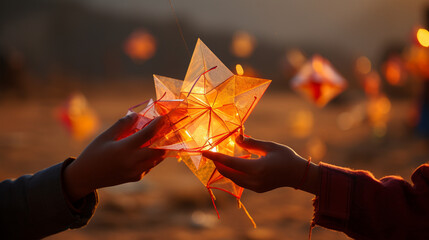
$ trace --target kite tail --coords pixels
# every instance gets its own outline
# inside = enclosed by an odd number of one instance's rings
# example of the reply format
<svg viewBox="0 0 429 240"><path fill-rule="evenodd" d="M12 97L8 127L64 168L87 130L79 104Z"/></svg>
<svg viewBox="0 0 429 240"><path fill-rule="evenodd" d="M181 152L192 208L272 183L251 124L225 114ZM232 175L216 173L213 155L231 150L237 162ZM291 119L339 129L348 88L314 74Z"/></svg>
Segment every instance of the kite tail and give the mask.
<svg viewBox="0 0 429 240"><path fill-rule="evenodd" d="M217 208L215 202L216 199L212 191L208 186L207 189L209 193L214 207L218 217L219 220L220 218L220 216Z"/></svg>
<svg viewBox="0 0 429 240"><path fill-rule="evenodd" d="M255 229L256 227L257 229L257 226L254 220L249 213L245 207L242 203L238 197L237 199L239 208L242 208L246 214L248 218L249 218L252 223Z"/></svg>

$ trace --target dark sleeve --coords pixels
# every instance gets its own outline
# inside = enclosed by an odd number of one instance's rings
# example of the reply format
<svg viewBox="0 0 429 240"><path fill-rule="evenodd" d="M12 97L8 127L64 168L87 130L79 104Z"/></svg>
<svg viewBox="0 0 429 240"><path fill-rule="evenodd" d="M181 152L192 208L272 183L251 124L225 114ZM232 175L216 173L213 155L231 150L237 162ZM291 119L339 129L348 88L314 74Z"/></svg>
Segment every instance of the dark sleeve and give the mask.
<svg viewBox="0 0 429 240"><path fill-rule="evenodd" d="M370 173L366 171L356 171L321 163L322 176L320 194L314 200L315 214L313 223L328 228L341 231L356 239L429 239L429 164L424 164L415 170L412 176L412 185L398 176L389 176L378 180Z"/></svg>
<svg viewBox="0 0 429 240"><path fill-rule="evenodd" d="M62 163L58 164L41 171L33 175L26 175L14 180L6 180L0 183L0 238L9 239L38 239L72 228L77 228L86 225L89 220L92 216L98 202L98 197L96 191L82 199L83 204L78 212L72 209L65 196L62 186L62 165L74 159L69 159Z"/></svg>

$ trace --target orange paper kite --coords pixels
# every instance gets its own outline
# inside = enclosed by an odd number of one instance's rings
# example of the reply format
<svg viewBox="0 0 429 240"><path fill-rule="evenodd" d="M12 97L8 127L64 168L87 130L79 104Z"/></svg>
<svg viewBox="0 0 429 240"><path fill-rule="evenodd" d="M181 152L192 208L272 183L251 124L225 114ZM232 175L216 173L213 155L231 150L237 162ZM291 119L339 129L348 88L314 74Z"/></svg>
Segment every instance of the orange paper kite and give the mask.
<svg viewBox="0 0 429 240"><path fill-rule="evenodd" d="M213 162L203 157L201 152L205 150L215 151L229 155L249 158L250 154L237 146L234 139L245 130L243 125L269 85L271 80L234 75L210 50L199 38L198 40L187 72L184 81L161 76L154 75L157 101L149 100L144 108L145 103L131 109L139 114L139 119L136 124L135 132L142 129L154 118L161 115L166 115L170 125L169 131L156 140L149 143L151 148L165 149L177 153L177 157L184 162L206 187L214 201L213 189L222 190L236 197L241 208L240 198L244 189L235 184L229 179L222 176L217 170Z"/></svg>
<svg viewBox="0 0 429 240"><path fill-rule="evenodd" d="M318 106L321 107L325 106L330 100L339 94L345 89L347 84L342 76L338 74L336 70L332 66L329 61L321 57L322 56L315 55L312 59L303 66L296 76L292 79L291 84L294 89L302 94L309 99Z"/></svg>

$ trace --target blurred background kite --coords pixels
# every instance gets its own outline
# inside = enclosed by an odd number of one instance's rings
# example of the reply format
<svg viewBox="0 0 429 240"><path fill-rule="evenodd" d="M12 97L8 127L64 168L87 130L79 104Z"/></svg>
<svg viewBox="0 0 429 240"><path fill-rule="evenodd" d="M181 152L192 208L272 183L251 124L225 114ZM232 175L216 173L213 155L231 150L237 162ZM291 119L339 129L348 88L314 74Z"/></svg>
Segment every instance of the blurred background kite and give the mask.
<svg viewBox="0 0 429 240"><path fill-rule="evenodd" d="M63 104L58 111L58 117L60 121L70 134L72 138L78 141L82 141L87 139L91 137L95 134L99 127L99 121L97 116L94 110L90 107L88 102L84 95L80 93L73 93Z"/></svg>
<svg viewBox="0 0 429 240"><path fill-rule="evenodd" d="M318 55L316 55L305 64L304 64L296 76L291 80L291 84L294 89L302 94L309 99L318 106L321 107L325 106L328 102L343 91L346 87L346 83L344 79L332 66L329 61Z"/></svg>

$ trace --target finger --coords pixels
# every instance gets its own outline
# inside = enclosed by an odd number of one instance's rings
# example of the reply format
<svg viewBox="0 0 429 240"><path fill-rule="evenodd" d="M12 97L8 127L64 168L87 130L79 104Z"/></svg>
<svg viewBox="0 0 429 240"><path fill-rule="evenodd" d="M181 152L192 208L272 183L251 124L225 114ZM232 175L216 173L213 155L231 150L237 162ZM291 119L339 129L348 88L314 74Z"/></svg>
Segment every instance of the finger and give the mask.
<svg viewBox="0 0 429 240"><path fill-rule="evenodd" d="M238 171L247 173L251 173L255 166L255 160L229 156L221 153L214 152L208 151L203 151L203 156L212 160L216 163L217 162L222 164L228 167Z"/></svg>
<svg viewBox="0 0 429 240"><path fill-rule="evenodd" d="M218 162L214 162L215 165L220 174L225 177L228 178L241 187L252 189L251 179L251 175L244 173L228 167Z"/></svg>
<svg viewBox="0 0 429 240"><path fill-rule="evenodd" d="M123 140L126 142L131 146L136 147L138 147L142 145L151 139L162 129L165 124L165 117L161 116L160 116L151 121L148 125L136 133Z"/></svg>
<svg viewBox="0 0 429 240"><path fill-rule="evenodd" d="M266 141L257 140L253 138L245 138L241 135L239 135L236 139L237 144L241 147L247 150L252 153L259 155L266 155L266 153L274 150L276 145L275 143Z"/></svg>
<svg viewBox="0 0 429 240"><path fill-rule="evenodd" d="M130 131L134 124L137 119L138 114L136 113L130 113L125 116L117 121L117 122L99 136L102 138L109 139L116 139L125 132Z"/></svg>

